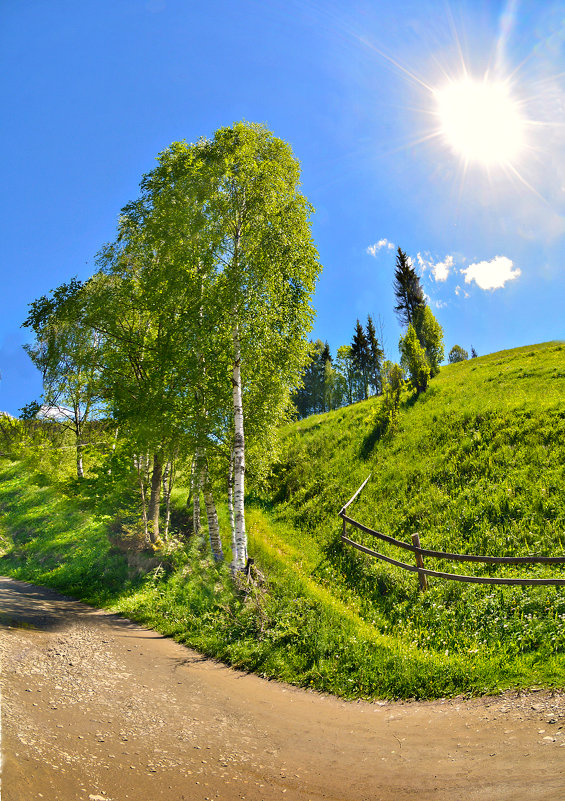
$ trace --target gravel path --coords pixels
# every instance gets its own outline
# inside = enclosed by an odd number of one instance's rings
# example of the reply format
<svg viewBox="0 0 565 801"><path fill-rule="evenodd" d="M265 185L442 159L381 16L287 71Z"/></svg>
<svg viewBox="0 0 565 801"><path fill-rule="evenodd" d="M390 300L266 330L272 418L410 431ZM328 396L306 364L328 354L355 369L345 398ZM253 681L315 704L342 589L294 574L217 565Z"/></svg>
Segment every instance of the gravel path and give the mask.
<svg viewBox="0 0 565 801"><path fill-rule="evenodd" d="M542 693L466 701L458 699L428 703L351 703L267 681L229 669L131 622L86 606L45 589L8 579L0 579L0 655L2 670L2 801L182 801L271 801L275 799L361 801L564 801L565 793L565 696Z"/></svg>

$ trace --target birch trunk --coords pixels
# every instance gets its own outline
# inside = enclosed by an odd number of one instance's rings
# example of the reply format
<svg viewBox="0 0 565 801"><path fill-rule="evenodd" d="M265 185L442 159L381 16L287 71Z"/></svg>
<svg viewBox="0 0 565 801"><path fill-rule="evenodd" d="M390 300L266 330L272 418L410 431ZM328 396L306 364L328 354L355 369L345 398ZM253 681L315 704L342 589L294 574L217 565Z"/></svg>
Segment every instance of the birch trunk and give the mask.
<svg viewBox="0 0 565 801"><path fill-rule="evenodd" d="M151 542L155 544L160 542L159 521L161 493L161 486L163 467L161 460L158 454L154 454L152 475L151 482L151 492L149 506L149 534Z"/></svg>
<svg viewBox="0 0 565 801"><path fill-rule="evenodd" d="M111 451L112 449L112 454L114 454L116 450L118 435L119 431L119 427L116 427L115 431ZM110 467L107 472L108 476L112 474L112 471Z"/></svg>
<svg viewBox="0 0 565 801"><path fill-rule="evenodd" d="M193 533L195 537L198 537L200 533L200 490L201 480L199 458L198 451L194 457L192 465L192 472L191 476L193 507Z"/></svg>
<svg viewBox="0 0 565 801"><path fill-rule="evenodd" d="M77 440L76 449L76 455L77 477L83 479L84 478L83 461L83 449L84 447L80 440Z"/></svg>
<svg viewBox="0 0 565 801"><path fill-rule="evenodd" d="M83 451L84 447L83 440L83 422L81 415L80 407L73 403L73 417L71 420L71 424L75 434L76 450L76 459L77 477L80 479L84 478L83 459Z"/></svg>
<svg viewBox="0 0 565 801"><path fill-rule="evenodd" d="M204 500L206 508L209 535L211 551L215 561L219 562L223 560L223 551L221 542L217 512L213 496L213 492L207 464L205 465L202 473L203 479L202 484Z"/></svg>
<svg viewBox="0 0 565 801"><path fill-rule="evenodd" d="M142 506L142 516L144 528L144 532L145 542L149 541L147 510L145 487L145 460L140 456L135 456L134 461L138 476Z"/></svg>
<svg viewBox="0 0 565 801"><path fill-rule="evenodd" d="M170 523L170 504L171 494L174 476L174 467L172 461L168 461L165 466L162 479L163 487L163 496L165 503L165 527L163 536L163 540L167 540Z"/></svg>
<svg viewBox="0 0 565 801"><path fill-rule="evenodd" d="M234 505L234 452L232 447L229 464L228 483L228 512L230 525L231 537L232 565L231 564L232 570L235 570L236 552L235 526Z"/></svg>
<svg viewBox="0 0 565 801"><path fill-rule="evenodd" d="M244 428L241 379L241 355L239 333L239 328L236 322L233 331L233 370L232 374L233 396L234 431L234 442L233 446L234 460L234 507L235 529L235 554L233 562L234 569L243 570L247 563L247 540L245 524L244 504L245 450Z"/></svg>

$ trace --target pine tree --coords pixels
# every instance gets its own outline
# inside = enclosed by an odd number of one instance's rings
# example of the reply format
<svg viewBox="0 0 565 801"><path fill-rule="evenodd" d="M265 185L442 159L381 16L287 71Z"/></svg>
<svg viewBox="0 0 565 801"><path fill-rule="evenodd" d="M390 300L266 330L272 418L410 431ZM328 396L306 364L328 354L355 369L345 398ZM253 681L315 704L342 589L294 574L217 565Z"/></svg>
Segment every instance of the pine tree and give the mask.
<svg viewBox="0 0 565 801"><path fill-rule="evenodd" d="M414 323L417 311L426 306L420 279L407 255L399 247L397 253L395 275L393 287L398 302L395 307L395 311L401 323L407 326Z"/></svg>
<svg viewBox="0 0 565 801"><path fill-rule="evenodd" d="M379 343L377 338L375 328L371 316L368 314L366 332L366 336L368 344L369 356L369 383L373 390L377 395L382 393L382 361L384 357L384 352Z"/></svg>
<svg viewBox="0 0 565 801"><path fill-rule="evenodd" d="M300 418L304 418L312 414L319 413L325 410L325 366L327 361L331 361L331 355L328 359L323 357L329 354L329 346L323 344L320 339L310 343L310 350L311 360L305 369L302 379L302 385L296 392L294 396L294 402Z"/></svg>
<svg viewBox="0 0 565 801"><path fill-rule="evenodd" d="M355 330L351 346L351 355L356 374L358 388L357 399L367 399L369 392L370 352L369 344L363 327L357 318Z"/></svg>

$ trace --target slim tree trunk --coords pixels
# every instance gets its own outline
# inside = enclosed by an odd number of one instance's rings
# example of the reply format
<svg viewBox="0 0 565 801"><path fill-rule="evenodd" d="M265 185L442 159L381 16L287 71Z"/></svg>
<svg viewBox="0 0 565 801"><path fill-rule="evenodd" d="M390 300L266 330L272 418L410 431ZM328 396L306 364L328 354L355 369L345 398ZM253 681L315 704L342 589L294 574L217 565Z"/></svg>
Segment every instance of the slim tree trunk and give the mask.
<svg viewBox="0 0 565 801"><path fill-rule="evenodd" d="M237 322L233 330L233 370L232 374L233 396L234 431L234 506L235 528L235 556L233 561L234 569L243 570L247 563L247 538L245 524L244 502L245 452L244 426L241 379L241 355L239 333Z"/></svg>
<svg viewBox="0 0 565 801"><path fill-rule="evenodd" d="M163 471L162 483L163 485L163 496L165 503L165 527L163 537L164 541L167 539L170 525L170 504L171 494L174 477L174 464L172 460L167 462Z"/></svg>
<svg viewBox="0 0 565 801"><path fill-rule="evenodd" d="M83 479L84 478L83 461L83 450L84 446L78 437L77 439L76 450L76 455L77 477Z"/></svg>
<svg viewBox="0 0 565 801"><path fill-rule="evenodd" d="M193 533L195 537L198 537L200 533L200 496L201 478L199 453L197 451L193 459L191 476L192 490L191 492L193 501Z"/></svg>
<svg viewBox="0 0 565 801"><path fill-rule="evenodd" d="M160 542L159 521L161 493L161 485L163 466L159 455L154 453L153 462L153 466L151 482L151 492L149 506L149 533L151 542L155 544Z"/></svg>
<svg viewBox="0 0 565 801"><path fill-rule="evenodd" d="M144 533L145 541L148 542L149 540L146 497L145 488L145 458L140 456L134 456L134 462L136 467L140 489L140 492L142 504L142 516L144 527Z"/></svg>
<svg viewBox="0 0 565 801"><path fill-rule="evenodd" d="M119 427L116 427L112 444L112 454L114 454L116 450L118 435L119 431ZM107 472L108 476L112 474L112 471L110 467Z"/></svg>
<svg viewBox="0 0 565 801"><path fill-rule="evenodd" d="M232 569L235 569L236 553L235 523L234 508L234 451L232 446L229 463L228 484L228 512L230 525L231 537L232 563Z"/></svg>
<svg viewBox="0 0 565 801"><path fill-rule="evenodd" d="M202 483L203 495L206 508L210 543L211 551L215 561L218 562L223 560L223 551L221 542L217 512L213 496L213 492L207 464L205 464L202 473Z"/></svg>

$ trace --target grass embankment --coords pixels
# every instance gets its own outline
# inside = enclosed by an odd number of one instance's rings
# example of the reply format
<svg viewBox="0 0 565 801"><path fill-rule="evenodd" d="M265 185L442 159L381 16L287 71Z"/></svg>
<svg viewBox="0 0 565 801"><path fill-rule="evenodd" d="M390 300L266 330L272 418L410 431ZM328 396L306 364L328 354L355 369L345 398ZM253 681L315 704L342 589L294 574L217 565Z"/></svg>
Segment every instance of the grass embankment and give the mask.
<svg viewBox="0 0 565 801"><path fill-rule="evenodd" d="M490 554L561 554L565 529L563 465L565 461L565 346L551 344L495 354L445 368L418 400L404 399L398 433L383 436L375 422L378 399L293 424L284 432L283 459L276 469L271 488L249 512L250 551L267 577L266 588L234 589L226 569L215 567L194 542L151 557L126 555L108 541L108 521L73 483L47 485L21 463L4 464L0 479L4 555L0 560L0 573L47 585L90 602L112 608L229 663L269 676L349 697L434 697L462 692L474 694L536 684L564 686L565 592L559 588L488 587L432 580L428 593L419 594L416 577L343 547L339 541L340 523L336 512L370 471L374 476L351 510L355 518L404 540L417 529L425 547ZM560 575L560 568L527 567L519 575ZM518 575L517 570L497 568L497 575Z"/></svg>

